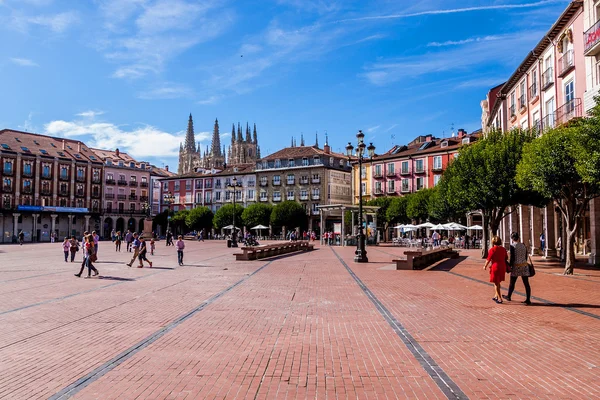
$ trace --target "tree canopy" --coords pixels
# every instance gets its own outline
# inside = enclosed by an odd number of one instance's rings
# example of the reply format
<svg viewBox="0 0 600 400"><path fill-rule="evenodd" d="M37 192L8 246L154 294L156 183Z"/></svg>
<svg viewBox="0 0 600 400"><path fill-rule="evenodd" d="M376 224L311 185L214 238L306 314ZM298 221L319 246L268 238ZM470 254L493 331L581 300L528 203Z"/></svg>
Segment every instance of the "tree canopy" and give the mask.
<svg viewBox="0 0 600 400"><path fill-rule="evenodd" d="M431 198L433 193L433 189L422 189L418 191L408 196L407 195L406 210L406 214L408 218L417 220L423 222L429 217L430 205Z"/></svg>
<svg viewBox="0 0 600 400"><path fill-rule="evenodd" d="M270 218L270 221L273 226L284 227L291 229L298 228L304 231L307 227L307 215L304 209L300 203L293 201L284 201L273 208Z"/></svg>
<svg viewBox="0 0 600 400"><path fill-rule="evenodd" d="M197 207L189 211L186 217L185 222L187 227L193 230L199 231L203 229L208 230L212 229L214 213L207 207Z"/></svg>
<svg viewBox="0 0 600 400"><path fill-rule="evenodd" d="M244 209L242 216L245 226L249 228L259 225L269 226L271 214L273 209L273 206L269 204L260 203L256 203L251 205Z"/></svg>
<svg viewBox="0 0 600 400"><path fill-rule="evenodd" d="M217 210L213 218L213 224L216 229L220 229L226 226L232 225L233 223L234 208L233 204L226 204ZM235 213L236 225L238 228L245 225L242 216L244 209L241 205L237 204L235 206Z"/></svg>

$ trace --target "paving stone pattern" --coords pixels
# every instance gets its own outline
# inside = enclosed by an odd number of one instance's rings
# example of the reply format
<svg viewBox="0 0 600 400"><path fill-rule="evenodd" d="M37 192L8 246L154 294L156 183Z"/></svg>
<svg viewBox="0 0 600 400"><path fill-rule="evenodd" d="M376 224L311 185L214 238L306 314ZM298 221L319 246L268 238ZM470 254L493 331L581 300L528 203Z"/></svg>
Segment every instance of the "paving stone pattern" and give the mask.
<svg viewBox="0 0 600 400"><path fill-rule="evenodd" d="M401 255L402 249L390 247L369 248L370 264L354 264L352 248L319 247L313 252L253 262L236 262L223 241L187 242L184 267L177 266L175 249L158 242L153 268L128 268L130 253L115 253L109 243L101 242L97 266L102 278L75 278L79 263L64 263L60 243L0 246L0 398L15 399L52 398L112 399L289 399L340 398L479 399L496 398L589 399L600 398L597 376L600 371L600 270L579 269L574 277L562 277L560 265L536 259L538 274L531 280L535 304L526 307L520 294L513 295L513 302L498 305L491 301L493 291L477 251L461 251L461 258L440 263L428 271L390 271L391 259ZM523 293L522 282L517 282L517 292Z"/></svg>

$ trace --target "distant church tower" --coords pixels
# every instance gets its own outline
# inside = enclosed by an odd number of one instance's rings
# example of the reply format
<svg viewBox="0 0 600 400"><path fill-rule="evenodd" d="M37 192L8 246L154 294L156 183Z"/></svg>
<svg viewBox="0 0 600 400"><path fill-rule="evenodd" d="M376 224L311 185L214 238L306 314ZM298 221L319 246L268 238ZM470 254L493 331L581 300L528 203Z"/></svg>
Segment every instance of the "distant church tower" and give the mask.
<svg viewBox="0 0 600 400"><path fill-rule="evenodd" d="M225 146L221 146L218 118L215 121L210 149L207 147L203 155L199 142L196 147L192 116L190 113L188 125L184 144L180 144L178 174L183 174L194 172L199 168L210 170L213 169L223 169L225 165L251 163L255 163L260 157L260 149L258 145L256 123L255 125L252 133L249 126L247 125L244 139L241 126L238 122L237 132L234 124L232 130L232 139L226 159Z"/></svg>

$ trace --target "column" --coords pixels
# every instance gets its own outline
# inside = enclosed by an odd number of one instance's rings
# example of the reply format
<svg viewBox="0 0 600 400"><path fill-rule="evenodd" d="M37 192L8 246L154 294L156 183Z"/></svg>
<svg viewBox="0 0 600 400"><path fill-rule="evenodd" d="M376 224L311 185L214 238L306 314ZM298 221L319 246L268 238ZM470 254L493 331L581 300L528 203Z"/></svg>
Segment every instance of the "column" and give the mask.
<svg viewBox="0 0 600 400"><path fill-rule="evenodd" d="M71 214L67 215L68 219L68 236L70 236L72 235L73 225L73 215L69 215Z"/></svg>
<svg viewBox="0 0 600 400"><path fill-rule="evenodd" d="M323 245L323 232L324 234L323 225L323 210L320 210L320 244Z"/></svg>
<svg viewBox="0 0 600 400"><path fill-rule="evenodd" d="M21 201L20 191L22 186L22 161L21 154L18 154L16 160L14 180L14 185L15 191L14 202L15 208Z"/></svg>
<svg viewBox="0 0 600 400"><path fill-rule="evenodd" d="M74 197L75 191L75 181L76 173L77 173L75 161L72 161L70 168L70 172L69 177L70 177L69 196L69 202L68 206L72 207L76 205L74 203L75 201L75 195Z"/></svg>
<svg viewBox="0 0 600 400"><path fill-rule="evenodd" d="M17 213L13 213L13 235L16 237L18 234L18 219L21 214Z"/></svg>
<svg viewBox="0 0 600 400"><path fill-rule="evenodd" d="M36 241L33 239L36 238L37 228L37 221L39 214L32 214L32 219L33 219L32 223L32 227L31 242L32 242Z"/></svg>
<svg viewBox="0 0 600 400"><path fill-rule="evenodd" d="M346 246L345 239L345 209L343 206L341 209L342 222L341 229L341 246L344 247Z"/></svg>
<svg viewBox="0 0 600 400"><path fill-rule="evenodd" d="M531 255L535 255L540 254L541 256L540 247L540 241L539 237L543 230L543 221L540 208L531 206L531 211L532 215L531 232L531 244L532 242L531 251Z"/></svg>
<svg viewBox="0 0 600 400"><path fill-rule="evenodd" d="M545 258L553 258L557 256L555 245L556 241L555 220L556 220L555 215L554 207L553 203L552 203L545 207L544 212L545 238Z"/></svg>
<svg viewBox="0 0 600 400"><path fill-rule="evenodd" d="M375 212L373 215L373 223L375 227L376 231L376 243L379 244L380 242L380 232L378 228L377 219L377 215Z"/></svg>
<svg viewBox="0 0 600 400"><path fill-rule="evenodd" d="M519 220L520 212L520 208L515 206L513 206L512 208L511 206L510 225L510 229L509 236L514 232L519 232L520 228ZM509 237L507 237L508 241Z"/></svg>
<svg viewBox="0 0 600 400"><path fill-rule="evenodd" d="M466 215L466 223L468 227L473 225L473 220L472 213L471 215L470 213Z"/></svg>
<svg viewBox="0 0 600 400"><path fill-rule="evenodd" d="M531 237L531 223L530 208L532 207L520 205L519 207L520 209L519 215L520 219L520 237L522 242L528 249L532 248Z"/></svg>
<svg viewBox="0 0 600 400"><path fill-rule="evenodd" d="M600 266L600 197L597 197L590 202L590 214L591 252L589 258L589 263L596 266ZM566 244L563 242L563 246Z"/></svg>
<svg viewBox="0 0 600 400"><path fill-rule="evenodd" d="M54 164L52 175L52 204L53 206L57 206L59 205L58 200L58 187L59 173L60 173L59 169L59 165L57 160L55 160L53 166Z"/></svg>
<svg viewBox="0 0 600 400"><path fill-rule="evenodd" d="M85 220L85 228L84 230L88 232L90 232L89 223L91 217L90 215L86 215L84 216Z"/></svg>
<svg viewBox="0 0 600 400"><path fill-rule="evenodd" d="M56 230L56 218L59 216L55 214L51 214L51 233L55 232ZM59 239L58 236L57 239Z"/></svg>
<svg viewBox="0 0 600 400"><path fill-rule="evenodd" d="M39 200L40 194L40 173L41 165L40 161L39 156L37 156L35 161L34 174L33 195L33 204L36 205L41 205L41 201ZM39 203L37 202L40 201Z"/></svg>

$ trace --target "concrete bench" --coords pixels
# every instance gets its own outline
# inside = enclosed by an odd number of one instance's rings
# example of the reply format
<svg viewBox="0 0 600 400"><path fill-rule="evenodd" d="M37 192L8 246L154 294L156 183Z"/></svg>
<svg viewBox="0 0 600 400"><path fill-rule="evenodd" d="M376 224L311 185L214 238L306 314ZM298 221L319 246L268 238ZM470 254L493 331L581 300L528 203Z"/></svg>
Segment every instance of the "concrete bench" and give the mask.
<svg viewBox="0 0 600 400"><path fill-rule="evenodd" d="M456 258L460 255L455 251L449 248L442 247L437 249L429 250L409 251L405 251L406 259L397 259L391 260L396 263L396 270L421 270L437 262L446 258Z"/></svg>
<svg viewBox="0 0 600 400"><path fill-rule="evenodd" d="M253 247L241 247L242 253L235 253L236 260L254 260L272 257L284 254L301 251L311 251L314 249L314 245L304 241L300 241L296 242L286 242Z"/></svg>

